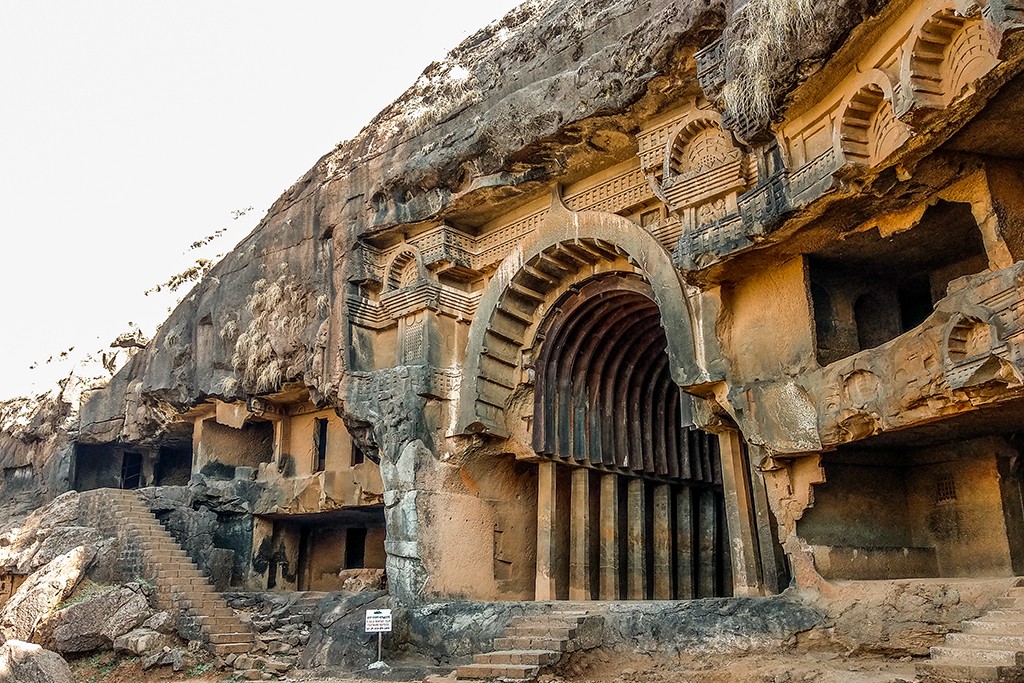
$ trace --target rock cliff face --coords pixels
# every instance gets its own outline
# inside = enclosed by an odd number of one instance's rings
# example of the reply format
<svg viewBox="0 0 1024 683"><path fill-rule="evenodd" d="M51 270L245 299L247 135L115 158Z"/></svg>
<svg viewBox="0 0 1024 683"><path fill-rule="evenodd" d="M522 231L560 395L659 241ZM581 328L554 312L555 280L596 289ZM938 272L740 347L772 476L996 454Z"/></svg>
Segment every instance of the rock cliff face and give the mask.
<svg viewBox="0 0 1024 683"><path fill-rule="evenodd" d="M530 1L456 47L443 62L431 64L414 85L351 140L337 146L280 197L257 228L230 253L170 316L150 345L102 392L88 403L82 417L82 441L136 440L162 433L172 413L211 397L233 399L274 390L290 380L306 383L316 399L339 403L351 342L338 322L349 290L364 277L365 266L353 254L354 239L406 224L412 229L428 220L448 220L473 228L492 218L500 201L503 212L553 180L566 184L588 174L597 165L636 153L628 133L671 101L698 94L691 54L723 33L731 43L730 68L738 80L769 90L775 103L878 3L845 0L793 28L814 36L772 63L754 66L742 60L744 46L758 36L743 12L730 24L730 10L722 0L562 2ZM763 129L767 122L761 111L740 113Z"/></svg>
<svg viewBox="0 0 1024 683"><path fill-rule="evenodd" d="M923 654L951 624L980 615L1024 565L1020 407L1024 399L1024 231L1020 146L997 147L1000 113L1024 110L1024 4L1016 0L939 4L918 0L530 2L463 43L352 139L326 155L275 203L259 226L191 292L144 351L82 406L77 442L85 488L154 486L142 498L219 583L257 590L337 590L345 578L388 589L329 599L310 637L309 663L326 663L364 645L356 617L366 604L392 604L414 640L416 611L435 601L678 601L688 608L652 607L663 622L713 621L692 598L729 598L762 648L812 630L854 649ZM58 463L59 438L26 416L10 440L22 461ZM675 637L621 617L616 646L657 650ZM816 607L806 613L780 601L779 619L759 597L781 592L793 582ZM835 583L885 578L871 595ZM950 589L951 578L978 581L962 593ZM493 630L507 620L509 607L495 607Z"/></svg>
<svg viewBox="0 0 1024 683"><path fill-rule="evenodd" d="M73 455L73 442L77 429L73 407L60 391L50 394L0 403L0 527L12 519L23 516L69 488Z"/></svg>
<svg viewBox="0 0 1024 683"><path fill-rule="evenodd" d="M486 220L495 200L514 201L553 179L579 177L598 156L628 157L633 151L628 136L639 113L647 114L696 86L686 75L687 55L713 37L724 23L725 8L720 0L690 2L530 2L465 41L442 62L431 65L399 100L380 113L359 135L326 155L273 205L260 225L228 255L171 315L147 350L112 384L110 396L94 400L83 416L83 440L109 441L116 418L124 432L159 413L161 403L180 409L210 396L232 398L274 390L284 381L303 380L318 398L337 396L345 367L346 341L337 323L351 281L359 280L362 265L350 258L355 237L400 225L451 217L476 225Z"/></svg>
<svg viewBox="0 0 1024 683"><path fill-rule="evenodd" d="M460 470L473 444L440 443L447 428L425 386L435 380L430 365L452 367L462 361L382 360L378 339L354 332L349 315L369 294L380 296L380 263L369 263L367 254L442 223L474 236L485 232L487 223L535 200L553 185L568 186L612 165L636 158L638 130L681 101L711 100L725 106L725 120L742 138L759 139L792 91L849 32L884 2L842 0L825 10L800 0L785 3L646 0L531 0L461 43L443 61L429 66L413 86L354 137L324 156L274 203L261 223L188 294L151 341L110 383L83 401L75 434L55 425L70 413L60 400L38 413L31 429L6 420L0 439L0 459L11 462L1 483L21 512L74 485L72 439L83 446L119 444L118 457L131 446L189 451L193 425L176 417L214 398L229 404L302 388L315 406L335 408L362 451L381 462L392 572L399 594L417 595L426 579L421 564L442 561L418 556L455 542L461 531L428 552L414 543L424 523L453 504L449 497L433 498L430 490L459 489L466 516L477 518L482 535L491 518L460 481L492 477L490 471ZM733 90L717 88L700 79L695 52L717 43L724 49L723 70ZM486 496L516 496L532 479L519 465L502 465ZM110 485L119 472L109 471L94 484ZM524 534L532 522L515 519ZM530 577L510 579L526 586Z"/></svg>

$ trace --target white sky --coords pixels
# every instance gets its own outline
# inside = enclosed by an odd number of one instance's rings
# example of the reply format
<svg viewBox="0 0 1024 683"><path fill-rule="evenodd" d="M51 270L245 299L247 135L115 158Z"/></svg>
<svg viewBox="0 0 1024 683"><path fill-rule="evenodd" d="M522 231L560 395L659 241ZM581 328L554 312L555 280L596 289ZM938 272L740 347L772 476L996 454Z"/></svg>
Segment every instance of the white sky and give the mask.
<svg viewBox="0 0 1024 683"><path fill-rule="evenodd" d="M211 254L227 251L251 230L273 201L335 144L350 137L416 80L421 71L466 37L518 4L520 0L379 0L375 2L328 1L180 0L159 3L151 0L14 0L0 4L0 387L0 399L45 390L69 370L69 362L45 362L73 345L72 357L102 349L132 321L150 335L174 301L164 296L143 296L143 292L194 262L188 245L224 226L230 230L211 246ZM232 210L255 207L241 220L232 219Z"/></svg>

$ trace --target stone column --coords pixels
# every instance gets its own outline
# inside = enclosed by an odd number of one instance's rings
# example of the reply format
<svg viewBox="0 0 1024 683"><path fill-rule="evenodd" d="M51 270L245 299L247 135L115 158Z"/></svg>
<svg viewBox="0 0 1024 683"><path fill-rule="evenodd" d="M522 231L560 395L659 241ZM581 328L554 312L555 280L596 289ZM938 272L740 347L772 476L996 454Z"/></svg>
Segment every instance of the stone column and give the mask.
<svg viewBox="0 0 1024 683"><path fill-rule="evenodd" d="M634 600L645 600L647 592L646 549L647 542L646 533L646 500L645 483L642 479L634 478L628 481L627 508L627 599Z"/></svg>
<svg viewBox="0 0 1024 683"><path fill-rule="evenodd" d="M705 489L699 492L698 527L698 556L696 596L700 598L714 597L719 566L716 555L717 543L717 522L715 492L709 489Z"/></svg>
<svg viewBox="0 0 1024 683"><path fill-rule="evenodd" d="M557 600L557 589L556 585L557 571L556 564L558 555L556 526L557 478L556 463L544 461L538 463L537 537L536 582L535 600Z"/></svg>
<svg viewBox="0 0 1024 683"><path fill-rule="evenodd" d="M653 545L653 598L659 600L672 600L673 569L672 562L672 534L671 487L666 484L660 484L654 487L653 496L653 537L651 541Z"/></svg>
<svg viewBox="0 0 1024 683"><path fill-rule="evenodd" d="M738 433L729 431L719 434L724 494L728 531L730 536L728 545L732 553L731 562L735 595L759 595L763 594L760 576L760 562L752 504L752 498L743 450Z"/></svg>
<svg viewBox="0 0 1024 683"><path fill-rule="evenodd" d="M619 519L618 488L619 476L615 474L604 474L601 479L600 503L601 507L599 536L600 548L599 599L608 601L620 599L619 588L619 569L620 565L619 548Z"/></svg>
<svg viewBox="0 0 1024 683"><path fill-rule="evenodd" d="M581 467L572 469L571 487L569 569L569 600L591 600L593 596L591 590L591 566L594 559L590 557L592 522L590 516L590 488L589 484L590 470Z"/></svg>
<svg viewBox="0 0 1024 683"><path fill-rule="evenodd" d="M683 600L692 599L694 595L694 582L693 578L694 568L694 547L692 505L692 491L688 486L679 488L676 494L675 517L676 557L676 598Z"/></svg>

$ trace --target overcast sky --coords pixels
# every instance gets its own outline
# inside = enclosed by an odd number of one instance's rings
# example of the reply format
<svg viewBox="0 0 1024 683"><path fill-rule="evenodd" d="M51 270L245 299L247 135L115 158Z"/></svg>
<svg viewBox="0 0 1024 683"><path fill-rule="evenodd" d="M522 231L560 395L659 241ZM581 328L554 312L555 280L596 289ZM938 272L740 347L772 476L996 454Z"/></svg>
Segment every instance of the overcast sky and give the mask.
<svg viewBox="0 0 1024 683"><path fill-rule="evenodd" d="M412 84L423 69L477 29L507 13L519 0L408 0L259 2L255 1L29 0L0 4L0 331L0 398L47 390L68 368L68 362L45 362L73 346L70 358L101 349L132 322L151 334L174 301L144 292L195 261L188 245L222 227L229 231L209 248L209 255L228 250L248 233L277 197L337 143L353 136L369 119ZM235 221L231 213L249 207L254 211Z"/></svg>

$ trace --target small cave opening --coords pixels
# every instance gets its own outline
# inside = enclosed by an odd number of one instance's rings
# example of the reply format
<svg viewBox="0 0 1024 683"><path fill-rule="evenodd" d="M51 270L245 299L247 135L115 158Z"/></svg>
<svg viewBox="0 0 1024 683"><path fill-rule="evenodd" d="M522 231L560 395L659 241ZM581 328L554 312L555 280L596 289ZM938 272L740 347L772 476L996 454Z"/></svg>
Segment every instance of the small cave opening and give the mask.
<svg viewBox="0 0 1024 683"><path fill-rule="evenodd" d="M931 314L936 303L946 295L950 282L957 278L984 271L989 264L981 234L969 204L940 201L925 211L919 223L906 230L885 236L876 228L848 236L809 256L809 294L813 310L818 363L824 366L864 350L881 346L924 322Z"/></svg>

